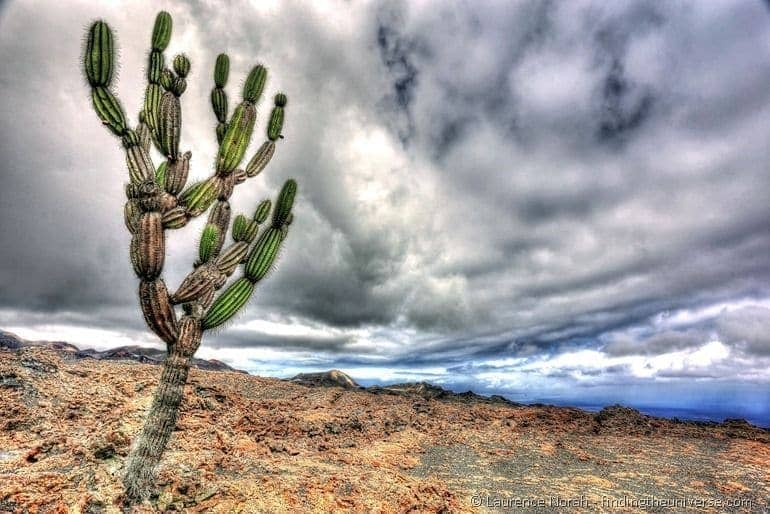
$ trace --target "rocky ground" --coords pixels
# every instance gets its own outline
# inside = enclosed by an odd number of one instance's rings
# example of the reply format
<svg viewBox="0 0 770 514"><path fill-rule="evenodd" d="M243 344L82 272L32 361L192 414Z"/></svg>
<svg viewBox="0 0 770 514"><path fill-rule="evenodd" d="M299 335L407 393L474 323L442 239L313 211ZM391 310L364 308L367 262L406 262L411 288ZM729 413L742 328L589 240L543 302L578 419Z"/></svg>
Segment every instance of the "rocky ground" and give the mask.
<svg viewBox="0 0 770 514"><path fill-rule="evenodd" d="M179 422L160 470L159 496L137 512L454 512L642 512L770 512L770 432L737 420L719 424L685 423L643 416L636 411L618 406L593 414L577 409L546 406L523 406L465 395L444 394L425 385L368 391L355 387L326 387L223 371L192 369ZM26 346L0 349L0 512L61 513L121 512L121 470L132 438L139 428L161 370L159 366L129 361L77 358L73 349ZM678 507L660 505L678 500Z"/></svg>

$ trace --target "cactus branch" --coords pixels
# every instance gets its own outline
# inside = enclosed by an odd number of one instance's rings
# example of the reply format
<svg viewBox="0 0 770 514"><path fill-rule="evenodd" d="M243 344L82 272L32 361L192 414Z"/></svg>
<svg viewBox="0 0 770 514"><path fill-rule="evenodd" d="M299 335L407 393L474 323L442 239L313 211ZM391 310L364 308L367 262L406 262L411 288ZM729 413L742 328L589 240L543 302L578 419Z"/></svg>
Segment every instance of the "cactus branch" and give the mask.
<svg viewBox="0 0 770 514"><path fill-rule="evenodd" d="M216 129L217 140L218 144L221 144L227 129L228 100L224 88L227 82L229 71L229 57L223 53L217 56L214 73L214 78L215 86L211 94L211 101L213 110L218 122Z"/></svg>

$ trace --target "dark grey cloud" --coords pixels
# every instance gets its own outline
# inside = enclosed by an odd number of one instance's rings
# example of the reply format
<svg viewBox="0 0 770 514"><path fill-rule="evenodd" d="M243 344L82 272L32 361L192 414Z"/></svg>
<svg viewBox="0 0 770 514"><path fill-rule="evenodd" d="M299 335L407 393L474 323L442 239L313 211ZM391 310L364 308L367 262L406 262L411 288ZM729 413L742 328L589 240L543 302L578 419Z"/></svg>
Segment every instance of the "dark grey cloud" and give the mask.
<svg viewBox="0 0 770 514"><path fill-rule="evenodd" d="M761 3L550 2L532 1L512 3L478 2L455 4L394 2L324 7L303 3L211 5L205 2L49 4L45 7L12 1L0 11L0 84L0 191L0 320L15 327L54 325L142 333L122 216L124 164L118 144L96 121L79 70L82 33L89 19L104 17L114 26L121 44L121 71L117 91L133 121L140 104L146 46L156 9L169 9L175 21L171 52L186 51L193 63L184 105L182 146L193 150L193 178L207 176L216 150L208 96L216 53L228 51L232 59L229 93L233 105L250 65L262 61L270 67L269 94L281 88L289 97L284 138L268 171L235 193L234 211L249 212L291 175L300 182L295 221L275 273L259 287L252 303L230 327L210 338L211 349L281 353L303 362L421 368L424 374L456 373L469 383L505 371L549 375L560 380L631 381L675 376L734 377L739 369L722 364L723 347L703 346L719 340L753 380L766 380L759 366L768 355L766 299L770 297L770 220L767 126L770 113L770 61L760 49L770 45L767 8ZM174 289L190 268L201 223L171 235L166 280ZM659 313L699 311L719 303L727 310L672 327L658 320ZM535 363L594 350L604 369L582 363L545 370ZM255 319L295 327L284 334L249 325ZM672 366L665 355L696 355L683 369ZM259 105L259 144L270 102ZM496 363L502 359L524 359L516 365ZM748 298L756 304L730 308Z"/></svg>
<svg viewBox="0 0 770 514"><path fill-rule="evenodd" d="M729 311L718 317L716 323L719 333L725 340L738 345L750 355L770 356L770 319L770 309L766 307L752 306Z"/></svg>
<svg viewBox="0 0 770 514"><path fill-rule="evenodd" d="M617 356L632 355L656 355L698 346L704 342L704 334L697 331L664 331L656 333L641 341L637 341L628 335L624 334L605 345L602 350L609 355Z"/></svg>
<svg viewBox="0 0 770 514"><path fill-rule="evenodd" d="M238 330L229 330L216 335L209 346L214 349L221 348L271 348L289 351L296 350L321 351L329 353L338 354L349 350L349 346L352 337L345 335L319 336L315 335L279 335L261 334L255 337L253 332Z"/></svg>

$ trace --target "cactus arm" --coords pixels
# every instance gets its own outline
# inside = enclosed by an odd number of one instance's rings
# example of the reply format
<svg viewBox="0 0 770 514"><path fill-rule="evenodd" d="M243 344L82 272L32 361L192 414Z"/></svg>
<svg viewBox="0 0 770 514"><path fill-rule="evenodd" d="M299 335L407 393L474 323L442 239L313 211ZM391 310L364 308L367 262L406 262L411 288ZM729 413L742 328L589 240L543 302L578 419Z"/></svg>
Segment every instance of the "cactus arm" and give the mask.
<svg viewBox="0 0 770 514"><path fill-rule="evenodd" d="M214 81L215 85L211 93L211 103L217 122L216 132L217 138L217 143L221 144L225 133L227 129L228 101L227 95L224 89L229 75L229 58L227 54L222 53L217 56L214 72Z"/></svg>
<svg viewBox="0 0 770 514"><path fill-rule="evenodd" d="M252 247L246 259L243 276L236 280L221 294L214 301L202 319L201 326L204 331L221 325L236 315L238 311L245 306L259 281L261 281L273 267L285 237L287 231L294 199L297 189L297 183L291 178L284 185L279 195L273 212L272 223L260 236ZM256 220L264 221L268 216L270 204L262 202L258 207L254 217L253 223L260 223ZM247 231L239 229L238 236ZM227 265L233 265L231 260Z"/></svg>
<svg viewBox="0 0 770 514"><path fill-rule="evenodd" d="M148 56L148 62L147 75L148 83L145 90L145 99L140 117L140 133L149 133L150 139L161 152L159 141L159 110L163 89L161 85L161 79L165 66L165 58L163 52L166 48L170 40L172 28L172 20L170 14L165 11L160 11L156 17L153 28L150 52Z"/></svg>
<svg viewBox="0 0 770 514"><path fill-rule="evenodd" d="M191 65L189 59L183 53L175 56L172 63L173 72L165 66L164 52L170 40L172 29L172 20L168 12L162 11L156 17L152 34L147 73L148 84L146 88L144 104L139 117L140 121L137 130L142 145L147 152L152 143L167 159L163 165L163 173L157 177L158 183L167 194L162 210L164 214L174 209L178 203L177 196L182 190L188 177L191 152L179 153L179 142L181 131L181 109L180 98L186 89L186 78L190 71ZM164 228L177 228L182 225L178 213L174 223L164 219Z"/></svg>
<svg viewBox="0 0 770 514"><path fill-rule="evenodd" d="M282 138L281 132L283 127L284 111L287 101L287 96L282 93L277 93L274 99L274 106L268 123L267 132L268 139L264 142L250 160L245 169L248 177L253 177L261 173L273 157L275 150L275 143L278 138Z"/></svg>
<svg viewBox="0 0 770 514"><path fill-rule="evenodd" d="M233 223L234 243L222 250L230 219L230 207L227 201L219 201L212 209L207 223L203 230L199 246L199 258L191 272L185 277L177 290L170 298L172 304L189 304L184 307L189 310L194 308L193 303L205 299L221 288L237 267L245 258L250 244L255 238L259 228L259 224L265 221L270 210L270 201L266 200L260 203L252 220L248 220L245 216L239 215Z"/></svg>
<svg viewBox="0 0 770 514"><path fill-rule="evenodd" d="M220 143L216 166L216 171L218 175L224 176L232 172L240 163L250 142L256 119L256 109L255 105L261 96L267 79L267 69L261 65L256 65L249 74L244 85L242 96L243 100L236 108L232 116Z"/></svg>
<svg viewBox="0 0 770 514"><path fill-rule="evenodd" d="M174 344L177 333L177 323L165 285L160 277L165 259L165 239L157 185L155 181L156 171L148 153L147 136L140 123L139 133L129 128L122 105L110 90L115 58L112 31L104 21L96 21L90 27L86 43L85 73L92 90L92 101L97 114L110 131L121 139L125 152L130 182L126 191L128 198L124 210L126 224L132 235L130 250L131 261L135 272L140 279L139 301L146 323L160 338L170 345Z"/></svg>
<svg viewBox="0 0 770 514"><path fill-rule="evenodd" d="M178 196L178 204L182 209L170 212L164 220L164 227L171 229L180 228L188 223L190 219L198 216L209 209L216 201L228 201L235 186L261 173L275 154L276 141L280 136L283 124L283 110L287 102L286 94L278 93L275 97L275 105L268 128L268 136L275 135L273 139L266 140L254 154L244 169L237 168L250 141L256 114L254 106L250 99L257 99L263 90L266 79L266 70L259 65L252 69L244 87L244 100L236 109L221 142L216 162L217 170L213 176L205 180L192 184ZM226 62L226 54L220 54L215 71L215 90L225 84L229 68L219 63ZM220 227L222 236L227 232L226 228Z"/></svg>
<svg viewBox="0 0 770 514"><path fill-rule="evenodd" d="M268 125L267 132L268 139L271 141L275 141L280 137L282 137L281 133L283 125L284 115L284 109L287 103L287 96L283 93L279 93L275 95L274 102L274 106L272 110Z"/></svg>
<svg viewBox="0 0 770 514"><path fill-rule="evenodd" d="M115 135L122 138L128 135L129 129L122 104L111 90L115 58L114 39L111 28L106 22L99 20L92 23L88 32L84 57L84 69L91 91L92 104L96 113L106 127Z"/></svg>

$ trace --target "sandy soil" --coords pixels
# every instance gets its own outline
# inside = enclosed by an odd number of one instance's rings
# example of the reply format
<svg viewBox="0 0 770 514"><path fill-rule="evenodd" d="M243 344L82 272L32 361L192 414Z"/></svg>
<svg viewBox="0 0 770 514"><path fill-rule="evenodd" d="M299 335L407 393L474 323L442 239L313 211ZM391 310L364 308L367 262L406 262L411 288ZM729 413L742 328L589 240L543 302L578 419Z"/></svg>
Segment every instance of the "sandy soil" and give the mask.
<svg viewBox="0 0 770 514"><path fill-rule="evenodd" d="M631 409L615 407L594 415L577 409L542 406L515 406L471 401L426 399L416 395L392 395L330 387L314 387L235 373L193 369L180 419L160 471L159 496L136 512L425 512L770 512L770 432L739 421L711 425L677 422L643 416ZM121 470L133 436L138 431L160 372L158 365L73 359L65 352L39 348L0 351L0 512L61 513L121 512Z"/></svg>

